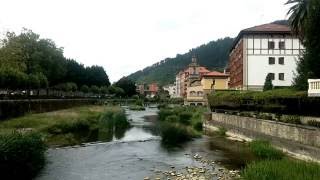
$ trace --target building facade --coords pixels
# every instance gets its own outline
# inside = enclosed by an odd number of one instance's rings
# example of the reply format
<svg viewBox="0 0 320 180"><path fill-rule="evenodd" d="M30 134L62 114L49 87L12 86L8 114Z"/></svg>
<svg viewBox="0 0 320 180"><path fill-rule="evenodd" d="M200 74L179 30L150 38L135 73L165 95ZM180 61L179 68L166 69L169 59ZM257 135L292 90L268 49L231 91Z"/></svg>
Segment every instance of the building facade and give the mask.
<svg viewBox="0 0 320 180"><path fill-rule="evenodd" d="M242 90L262 90L267 75L270 74L272 78L273 85L281 87L286 86L291 86L294 78L298 60L304 49L299 39L291 33L291 29L287 25L271 24L266 24L242 30L237 37L233 45L229 55L229 61L228 68L230 72L230 88Z"/></svg>

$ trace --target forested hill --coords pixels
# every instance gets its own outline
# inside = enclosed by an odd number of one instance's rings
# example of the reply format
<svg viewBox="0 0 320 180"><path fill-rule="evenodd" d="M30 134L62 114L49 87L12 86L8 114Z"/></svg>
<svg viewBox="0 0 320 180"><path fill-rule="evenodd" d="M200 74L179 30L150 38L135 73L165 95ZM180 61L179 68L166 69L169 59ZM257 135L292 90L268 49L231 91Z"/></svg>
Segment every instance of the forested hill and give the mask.
<svg viewBox="0 0 320 180"><path fill-rule="evenodd" d="M233 40L232 38L226 37L227 38L215 40L200 46L194 49L192 49L188 52L182 55L178 54L175 58L168 58L143 69L132 74L127 77L139 83L147 83L156 82L160 85L164 85L169 84L174 82L175 78L175 74L181 70L187 67L187 65L191 62L191 58L194 53L197 56L199 65L206 67L211 70L215 69L218 70L222 70L226 66L228 59L228 53L232 44Z"/></svg>

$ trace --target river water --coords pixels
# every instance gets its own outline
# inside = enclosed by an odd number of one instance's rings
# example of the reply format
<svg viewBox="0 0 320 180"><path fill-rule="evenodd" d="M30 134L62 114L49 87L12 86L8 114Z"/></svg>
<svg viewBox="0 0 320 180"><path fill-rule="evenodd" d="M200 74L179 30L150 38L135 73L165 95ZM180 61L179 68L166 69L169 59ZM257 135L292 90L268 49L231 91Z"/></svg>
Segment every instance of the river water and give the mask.
<svg viewBox="0 0 320 180"><path fill-rule="evenodd" d="M126 112L131 122L132 127L125 131L123 135L111 138L109 142L99 142L90 143L79 146L49 149L47 152L48 163L37 179L42 180L99 180L103 179L110 180L143 179L146 177L154 178L159 177L166 179L162 175L161 171L174 170L183 170L187 166L189 167L202 166L201 162L194 158L195 153L211 162L215 162L216 169L223 167L229 169L238 169L242 167L246 160L244 156L242 144L224 139L225 138L209 137L205 136L194 140L180 147L172 148L169 149L161 145L161 140L156 123L156 117L158 110L155 108L147 108L146 111L131 111L126 108Z"/></svg>

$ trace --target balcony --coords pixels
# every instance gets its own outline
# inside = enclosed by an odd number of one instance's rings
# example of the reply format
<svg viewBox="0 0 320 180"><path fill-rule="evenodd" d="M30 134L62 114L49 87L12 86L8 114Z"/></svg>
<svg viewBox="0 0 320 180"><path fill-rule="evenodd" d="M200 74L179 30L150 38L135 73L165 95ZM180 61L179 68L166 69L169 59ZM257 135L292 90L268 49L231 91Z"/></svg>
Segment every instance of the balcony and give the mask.
<svg viewBox="0 0 320 180"><path fill-rule="evenodd" d="M311 97L320 97L320 79L308 79L308 85L309 83L308 92L308 96Z"/></svg>

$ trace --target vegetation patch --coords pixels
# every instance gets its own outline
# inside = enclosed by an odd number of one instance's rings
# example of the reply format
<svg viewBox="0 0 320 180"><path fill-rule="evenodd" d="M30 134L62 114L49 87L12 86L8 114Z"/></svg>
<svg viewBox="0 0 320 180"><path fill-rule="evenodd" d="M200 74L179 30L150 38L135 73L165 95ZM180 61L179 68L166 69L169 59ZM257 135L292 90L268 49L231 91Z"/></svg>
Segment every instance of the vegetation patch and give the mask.
<svg viewBox="0 0 320 180"><path fill-rule="evenodd" d="M3 135L0 135L0 161L1 177L4 179L31 179L42 169L45 164L45 156L46 146L41 136L37 133L29 133L25 134L14 132L16 133L11 133Z"/></svg>
<svg viewBox="0 0 320 180"><path fill-rule="evenodd" d="M205 110L204 108L196 107L185 107L178 106L171 108L168 107L162 108L161 107L158 113L161 123L160 127L161 131L162 141L165 144L177 144L185 142L193 138L201 136L202 126L202 116Z"/></svg>
<svg viewBox="0 0 320 180"><path fill-rule="evenodd" d="M309 124L307 125L313 126L319 128L320 128L320 122L315 120L311 120L307 122Z"/></svg>
<svg viewBox="0 0 320 180"><path fill-rule="evenodd" d="M80 107L46 113L36 114L32 114L2 122L0 124L1 134L6 134L15 131L27 131L39 132L44 136L45 140L48 145L61 146L73 145L97 140L101 137L106 137L102 140L112 140L113 135L121 129L129 127L129 125L124 112L120 107L102 106L86 106L84 107ZM112 129L106 132L106 128Z"/></svg>
<svg viewBox="0 0 320 180"><path fill-rule="evenodd" d="M244 170L242 174L242 178L248 180L259 180L257 179L266 180L273 180L277 179L286 180L315 180L319 179L320 175L320 166L319 164L301 161L295 160L284 159L280 160L266 160L262 161L254 162L248 165Z"/></svg>
<svg viewBox="0 0 320 180"><path fill-rule="evenodd" d="M262 140L255 140L251 142L250 142L249 146L251 150L257 158L261 159L276 160L282 159L284 157L284 153L281 151L274 148L268 141Z"/></svg>

